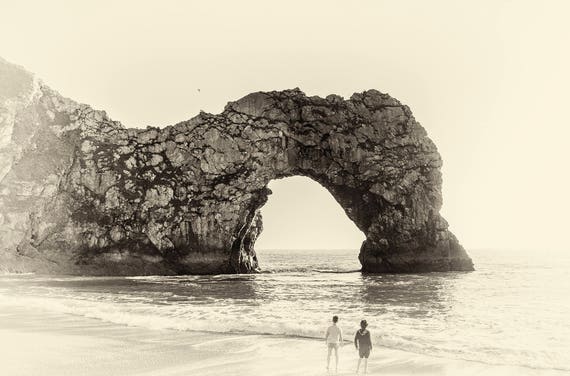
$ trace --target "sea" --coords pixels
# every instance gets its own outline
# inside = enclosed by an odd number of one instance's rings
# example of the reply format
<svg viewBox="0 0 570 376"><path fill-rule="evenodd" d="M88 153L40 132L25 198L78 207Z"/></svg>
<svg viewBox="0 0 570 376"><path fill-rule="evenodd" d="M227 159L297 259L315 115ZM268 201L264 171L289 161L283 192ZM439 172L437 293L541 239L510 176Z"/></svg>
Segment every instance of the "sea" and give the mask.
<svg viewBox="0 0 570 376"><path fill-rule="evenodd" d="M257 257L263 269L261 273L247 275L111 277L48 276L29 274L0 275L0 308L27 307L35 310L82 316L123 325L156 329L275 335L321 339L333 315L337 315L346 340L351 341L362 319L367 319L376 348L390 348L437 357L475 361L493 365L514 365L537 369L570 371L570 252L470 250L477 271L416 274L366 275L359 273L358 250L260 250Z"/></svg>

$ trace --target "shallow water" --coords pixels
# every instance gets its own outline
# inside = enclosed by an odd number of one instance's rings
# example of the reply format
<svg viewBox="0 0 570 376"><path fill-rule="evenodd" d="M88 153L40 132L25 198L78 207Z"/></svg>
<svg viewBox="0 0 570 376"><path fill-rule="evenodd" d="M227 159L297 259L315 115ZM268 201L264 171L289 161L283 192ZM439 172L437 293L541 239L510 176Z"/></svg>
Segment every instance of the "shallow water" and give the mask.
<svg viewBox="0 0 570 376"><path fill-rule="evenodd" d="M321 338L332 314L338 314L347 339L351 340L360 319L368 319L375 344L445 358L473 360L493 364L519 365L536 368L570 370L570 281L568 277L570 254L564 253L485 251L470 251L478 271L403 275L362 275L358 270L357 250L332 251L283 250L257 252L265 273L253 275L150 277L56 277L30 275L0 275L0 313L3 306L26 306L44 310L74 314L127 325L184 330L274 334Z"/></svg>

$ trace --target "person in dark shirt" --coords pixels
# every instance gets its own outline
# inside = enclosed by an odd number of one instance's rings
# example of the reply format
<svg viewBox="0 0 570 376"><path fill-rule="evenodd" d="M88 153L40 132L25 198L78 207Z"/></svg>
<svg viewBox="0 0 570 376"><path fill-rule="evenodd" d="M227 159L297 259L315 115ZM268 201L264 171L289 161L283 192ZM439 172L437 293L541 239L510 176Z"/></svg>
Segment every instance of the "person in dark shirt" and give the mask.
<svg viewBox="0 0 570 376"><path fill-rule="evenodd" d="M367 372L367 361L369 356L372 349L372 345L370 332L366 329L368 325L366 320L362 320L360 323L361 329L358 330L355 335L354 342L355 346L359 353L359 358L357 367L356 372L358 374L362 359L364 359L364 374L368 373Z"/></svg>

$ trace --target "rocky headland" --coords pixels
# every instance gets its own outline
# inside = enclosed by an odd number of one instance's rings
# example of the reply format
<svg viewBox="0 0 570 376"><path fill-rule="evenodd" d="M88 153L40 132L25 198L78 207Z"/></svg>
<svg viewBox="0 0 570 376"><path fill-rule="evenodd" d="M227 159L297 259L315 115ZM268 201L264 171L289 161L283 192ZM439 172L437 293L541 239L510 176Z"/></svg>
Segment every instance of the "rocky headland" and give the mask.
<svg viewBox="0 0 570 376"><path fill-rule="evenodd" d="M441 156L409 108L390 96L374 90L357 93L346 100L339 96L309 97L298 89L255 93L228 104L220 115L201 113L192 119L162 128L132 129L110 119L106 113L63 97L23 69L0 59L0 271L110 275L245 273L259 270L254 245L263 225L260 210L271 193L267 186L271 180L300 174L318 182L332 194L349 217L366 236L358 255L365 273L473 270L473 263L441 217Z"/></svg>

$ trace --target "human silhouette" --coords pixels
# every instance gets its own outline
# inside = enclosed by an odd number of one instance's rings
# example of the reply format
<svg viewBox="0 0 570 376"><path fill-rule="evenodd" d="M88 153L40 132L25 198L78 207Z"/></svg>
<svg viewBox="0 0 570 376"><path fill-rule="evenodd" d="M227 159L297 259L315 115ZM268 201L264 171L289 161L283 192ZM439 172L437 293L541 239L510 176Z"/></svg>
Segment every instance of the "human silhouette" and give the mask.
<svg viewBox="0 0 570 376"><path fill-rule="evenodd" d="M332 324L327 329L325 335L325 341L328 349L327 360L327 371L329 371L331 354L334 349L335 355L335 372L338 372L338 350L341 345L343 341L342 332L341 328L337 325L338 321L338 316L334 315L332 319Z"/></svg>
<svg viewBox="0 0 570 376"><path fill-rule="evenodd" d="M360 323L361 328L357 331L355 335L354 342L355 346L359 353L359 358L357 367L356 372L358 374L362 360L364 359L364 374L368 373L367 372L367 364L368 358L372 349L372 343L371 338L370 331L366 330L368 325L366 320L362 320Z"/></svg>

